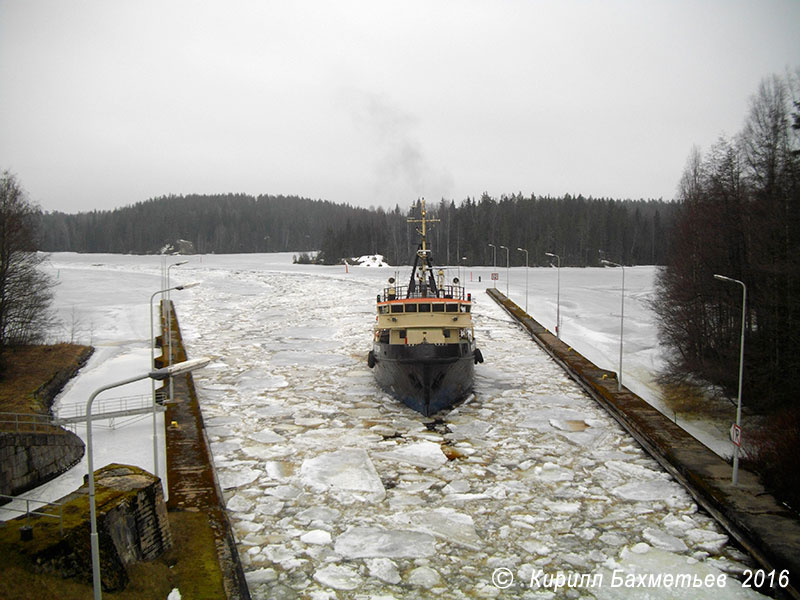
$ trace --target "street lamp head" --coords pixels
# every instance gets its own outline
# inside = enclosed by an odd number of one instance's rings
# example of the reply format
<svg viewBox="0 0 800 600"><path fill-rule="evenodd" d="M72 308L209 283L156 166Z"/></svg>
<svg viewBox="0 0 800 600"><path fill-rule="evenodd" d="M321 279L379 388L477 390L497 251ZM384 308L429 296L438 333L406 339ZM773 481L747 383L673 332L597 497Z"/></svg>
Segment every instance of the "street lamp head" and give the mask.
<svg viewBox="0 0 800 600"><path fill-rule="evenodd" d="M505 249L509 250L508 249L506 246L502 245L499 247Z"/></svg>
<svg viewBox="0 0 800 600"><path fill-rule="evenodd" d="M517 249L518 251L527 252L527 250L519 247Z"/></svg>
<svg viewBox="0 0 800 600"><path fill-rule="evenodd" d="M177 286L172 289L181 290L194 287L200 285L200 282L193 282L191 283L185 284Z"/></svg>
<svg viewBox="0 0 800 600"><path fill-rule="evenodd" d="M186 260L182 260L184 261L181 261L174 263L171 264L170 267L174 267L183 265L188 263L190 261Z"/></svg>
<svg viewBox="0 0 800 600"><path fill-rule="evenodd" d="M204 357L185 361L166 367L154 370L147 375L152 379L159 381L163 380L169 377L185 373L204 367L210 363L211 359L206 357Z"/></svg>
<svg viewBox="0 0 800 600"><path fill-rule="evenodd" d="M488 246L493 247L495 247L494 244L489 243Z"/></svg>
<svg viewBox="0 0 800 600"><path fill-rule="evenodd" d="M545 252L545 255L551 257L555 257L555 254L549 252Z"/></svg>
<svg viewBox="0 0 800 600"><path fill-rule="evenodd" d="M716 274L712 276L716 279L723 281L730 282L734 282L734 280L728 277L722 275Z"/></svg>

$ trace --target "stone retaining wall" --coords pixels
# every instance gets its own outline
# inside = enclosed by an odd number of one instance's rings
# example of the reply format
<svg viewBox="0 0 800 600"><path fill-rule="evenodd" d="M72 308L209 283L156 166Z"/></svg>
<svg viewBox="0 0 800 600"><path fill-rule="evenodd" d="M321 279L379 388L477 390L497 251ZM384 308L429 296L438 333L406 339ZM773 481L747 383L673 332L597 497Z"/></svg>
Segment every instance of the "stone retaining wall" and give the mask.
<svg viewBox="0 0 800 600"><path fill-rule="evenodd" d="M0 494L9 495L18 495L35 488L53 479L70 469L82 459L85 451L84 443L77 435L60 427L51 426L47 432L21 432L0 431ZM87 346L82 349L74 364L61 370L34 392L34 396L41 400L49 413L56 397L67 383L86 364L95 349ZM0 506L9 501L0 499ZM48 415L41 415L44 420Z"/></svg>
<svg viewBox="0 0 800 600"><path fill-rule="evenodd" d="M45 433L26 433L0 432L0 494L17 495L34 488L56 477L78 463L83 456L85 448L81 439L73 433L63 429L57 432Z"/></svg>

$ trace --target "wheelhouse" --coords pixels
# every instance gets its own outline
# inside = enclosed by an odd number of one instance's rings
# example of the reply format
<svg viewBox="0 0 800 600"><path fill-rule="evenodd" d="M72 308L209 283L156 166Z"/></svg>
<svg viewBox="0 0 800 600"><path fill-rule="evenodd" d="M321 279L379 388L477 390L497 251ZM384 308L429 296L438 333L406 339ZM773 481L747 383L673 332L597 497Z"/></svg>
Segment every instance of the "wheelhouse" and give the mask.
<svg viewBox="0 0 800 600"><path fill-rule="evenodd" d="M426 343L439 345L446 344L458 344L472 341L474 333L471 315L471 294L466 294L463 287L456 285L439 286L433 290L419 285L409 292L409 288L391 286L386 288L377 297L377 322L375 328L375 341L380 343L409 345Z"/></svg>

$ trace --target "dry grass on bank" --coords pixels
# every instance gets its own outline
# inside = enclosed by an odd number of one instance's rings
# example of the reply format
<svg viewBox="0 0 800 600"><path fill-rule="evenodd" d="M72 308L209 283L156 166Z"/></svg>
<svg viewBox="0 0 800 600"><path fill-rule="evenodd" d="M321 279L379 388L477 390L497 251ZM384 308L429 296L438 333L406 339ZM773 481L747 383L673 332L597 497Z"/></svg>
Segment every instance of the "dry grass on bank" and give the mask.
<svg viewBox="0 0 800 600"><path fill-rule="evenodd" d="M2 359L5 367L0 375L0 412L47 414L49 410L47 399L37 397L36 392L50 381L56 374L75 365L82 353L86 351L86 346L63 343L54 345L37 345L12 347L4 351Z"/></svg>
<svg viewBox="0 0 800 600"><path fill-rule="evenodd" d="M130 582L124 591L118 592L103 592L105 598L124 600L142 600L165 599L173 588L178 588L184 598L225 599L221 573L216 557L214 539L205 514L198 512L170 512L168 516L173 539L173 548L157 559L133 565L129 569ZM56 575L35 573L27 558L14 550L14 545L4 548L0 547L3 559L0 569L0 598L7 600L28 600L32 598L57 598L61 600L84 600L92 596L91 581L80 581L76 579L64 579Z"/></svg>
<svg viewBox="0 0 800 600"><path fill-rule="evenodd" d="M800 514L800 479L796 475L800 469L800 408L787 408L770 414L747 414L747 424L743 436L743 467L758 474L762 482L777 499L790 507L796 514ZM701 387L687 383L662 383L663 397L666 407L680 418L706 420L723 423L727 426L735 421L735 405L727 399L714 396Z"/></svg>
<svg viewBox="0 0 800 600"><path fill-rule="evenodd" d="M685 382L662 382L660 386L662 391L662 398L666 406L672 414L677 414L679 418L683 416L688 419L707 419L713 421L722 420L720 421L730 420L735 411L735 406L731 404L729 400L714 396L700 386Z"/></svg>

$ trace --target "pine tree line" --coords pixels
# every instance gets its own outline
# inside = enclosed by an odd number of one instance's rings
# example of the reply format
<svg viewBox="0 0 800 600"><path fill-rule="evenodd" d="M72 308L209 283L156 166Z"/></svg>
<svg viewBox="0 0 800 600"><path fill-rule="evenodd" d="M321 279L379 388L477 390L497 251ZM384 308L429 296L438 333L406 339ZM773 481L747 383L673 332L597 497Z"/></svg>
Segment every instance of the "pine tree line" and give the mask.
<svg viewBox="0 0 800 600"><path fill-rule="evenodd" d="M367 209L306 198L278 196L227 195L170 196L157 198L115 210L72 214L53 212L42 215L40 248L45 251L132 253L154 253L178 239L190 240L198 253L234 253L321 250L320 261L332 264L349 257L382 253L391 264L409 264L419 237L407 218L420 215L415 202L408 210ZM531 265L546 263L545 252L559 254L564 265L595 265L603 252L614 261L629 264L663 264L667 254L667 236L676 208L672 203L660 201L622 201L577 197L525 197L519 194L494 198L485 193L478 201L468 197L459 204L446 200L428 204L429 217L439 219L430 233L436 264L491 264L496 259L490 244L512 248L509 258L512 266L525 265L525 256L515 248L527 248ZM505 255L496 255L497 265L505 264Z"/></svg>
<svg viewBox="0 0 800 600"><path fill-rule="evenodd" d="M191 241L198 253L229 253L274 252L290 250L309 250L318 248L327 224L337 226L350 216L364 210L329 202L289 196L252 196L241 194L220 195L176 195L161 197L110 211L97 211L75 214L52 212L43 215L40 248L45 251L58 251L154 254L167 244L179 239Z"/></svg>

